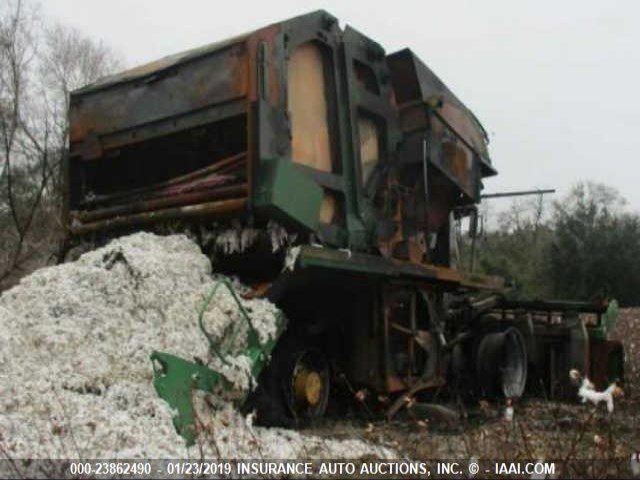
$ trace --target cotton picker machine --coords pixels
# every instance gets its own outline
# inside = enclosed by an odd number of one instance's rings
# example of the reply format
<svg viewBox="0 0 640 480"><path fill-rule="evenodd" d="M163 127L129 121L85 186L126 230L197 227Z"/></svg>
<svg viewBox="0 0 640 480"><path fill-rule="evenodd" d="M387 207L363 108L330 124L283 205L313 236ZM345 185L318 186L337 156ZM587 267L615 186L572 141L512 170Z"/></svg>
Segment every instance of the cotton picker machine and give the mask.
<svg viewBox="0 0 640 480"><path fill-rule="evenodd" d="M435 392L459 398L483 396L521 397L527 391L558 399L575 393L568 383L571 368L587 374L600 387L623 376L622 345L607 338L616 318L616 302L585 303L512 299L501 278L478 274L453 254L458 238L450 234L459 222L469 223L470 249L474 253L483 178L497 174L487 151L488 136L475 116L409 48L388 55L379 44L321 10L108 77L72 93L70 101L70 154L66 164L68 251L100 242L141 228L161 233L184 232L197 239L219 274L236 277L254 289L250 294L273 302L283 313L277 333L264 342L254 328L255 315L242 309L242 299L232 291L240 313L236 327L248 337L244 353L259 384L252 393L239 395L237 402L257 410L261 422L292 424L322 416L341 385L377 393L369 398L390 398L386 411L390 416L411 402L405 399L430 400ZM226 377L208 366L155 352L155 389L177 412L176 427L188 440L193 441L192 390L233 389ZM210 337L212 356L224 364L228 352ZM204 303L211 303L230 284L222 284Z"/></svg>

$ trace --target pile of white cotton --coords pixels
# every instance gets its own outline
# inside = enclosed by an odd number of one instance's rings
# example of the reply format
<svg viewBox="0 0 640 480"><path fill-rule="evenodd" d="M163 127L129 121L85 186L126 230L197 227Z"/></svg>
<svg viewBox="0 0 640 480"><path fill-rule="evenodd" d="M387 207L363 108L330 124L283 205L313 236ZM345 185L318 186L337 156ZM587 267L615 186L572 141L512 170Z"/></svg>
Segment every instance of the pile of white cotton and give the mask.
<svg viewBox="0 0 640 480"><path fill-rule="evenodd" d="M108 246L85 254L75 262L42 269L23 279L20 284L0 295L0 444L4 455L14 458L192 458L201 455L197 447L188 452L183 440L174 430L168 405L157 396L152 384L152 367L149 356L154 349L192 360L196 357L211 364L207 341L198 327L197 313L203 298L217 280L211 273L211 264L195 244L183 235L159 236L147 233L138 233L112 241ZM207 455L238 456L277 458L389 456L392 452L357 440L327 441L290 431L255 427L228 403L206 413L208 429L199 441L208 442ZM221 291L205 314L205 326L222 337L237 316L237 308L226 291ZM243 305L257 318L256 325L263 340L274 334L274 320L277 309L265 300L243 300ZM242 356L234 359L235 370L224 373L241 389L253 386Z"/></svg>

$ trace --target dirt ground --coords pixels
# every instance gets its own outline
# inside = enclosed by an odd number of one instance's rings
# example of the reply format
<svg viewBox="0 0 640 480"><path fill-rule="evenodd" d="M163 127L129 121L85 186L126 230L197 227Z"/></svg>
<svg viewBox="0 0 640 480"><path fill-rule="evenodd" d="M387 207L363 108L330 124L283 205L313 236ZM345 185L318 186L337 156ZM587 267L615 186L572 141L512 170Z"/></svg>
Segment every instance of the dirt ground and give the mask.
<svg viewBox="0 0 640 480"><path fill-rule="evenodd" d="M640 449L640 309L623 309L612 337L622 341L625 348L625 370L624 397L616 400L614 413L609 414L603 403L596 407L590 404L547 402L541 399L526 398L515 404L512 422L505 419L505 405L482 402L467 409L465 419L454 425L417 418L405 418L392 421L359 419L348 422L338 419L314 429L332 437L359 437L391 446L402 455L414 459L493 459L497 460L540 459L587 459L591 461L590 476L628 476L629 460L632 454ZM610 462L597 461L618 458L623 470Z"/></svg>

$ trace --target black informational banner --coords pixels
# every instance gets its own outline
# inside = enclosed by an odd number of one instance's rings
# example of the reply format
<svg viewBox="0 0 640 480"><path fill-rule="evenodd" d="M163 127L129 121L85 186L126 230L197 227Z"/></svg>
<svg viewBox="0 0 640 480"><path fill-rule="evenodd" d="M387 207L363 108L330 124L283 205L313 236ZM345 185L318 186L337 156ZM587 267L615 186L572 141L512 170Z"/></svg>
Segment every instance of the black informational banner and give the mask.
<svg viewBox="0 0 640 480"><path fill-rule="evenodd" d="M437 479L492 478L535 479L554 478L635 478L634 473L640 470L640 465L635 465L632 459L617 458L608 460L522 460L457 459L427 460L394 460L372 459L348 460L198 460L178 459L174 460L114 459L70 460L32 460L26 459L0 460L0 478L33 479L57 478L74 479L104 478L135 479L167 479L190 478L215 479L231 478L250 479L276 478L299 479L317 478L328 479L416 479L433 478Z"/></svg>

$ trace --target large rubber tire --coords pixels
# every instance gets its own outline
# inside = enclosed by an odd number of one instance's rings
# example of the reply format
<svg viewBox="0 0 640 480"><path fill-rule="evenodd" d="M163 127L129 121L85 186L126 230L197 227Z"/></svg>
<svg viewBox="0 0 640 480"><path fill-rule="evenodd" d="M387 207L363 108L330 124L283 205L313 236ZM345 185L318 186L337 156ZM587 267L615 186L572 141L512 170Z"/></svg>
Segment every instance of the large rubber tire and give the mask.
<svg viewBox="0 0 640 480"><path fill-rule="evenodd" d="M330 375L328 362L324 354L317 348L303 348L294 352L289 358L285 375L285 381L283 385L287 407L298 425L303 426L324 416L328 404L330 389Z"/></svg>
<svg viewBox="0 0 640 480"><path fill-rule="evenodd" d="M289 428L303 427L325 415L329 398L330 380L329 363L321 350L297 338L285 336L280 341L273 353L270 363L259 376L257 389L248 398L244 409L248 412L254 410L256 414L256 424ZM300 396L300 388L308 394L306 400ZM301 374L304 368L306 375ZM304 386L311 387L306 390Z"/></svg>
<svg viewBox="0 0 640 480"><path fill-rule="evenodd" d="M492 395L502 394L507 398L517 398L523 395L526 384L528 363L525 343L521 333L513 326L503 331L484 335L481 339L478 346L476 356L477 379L481 394Z"/></svg>

